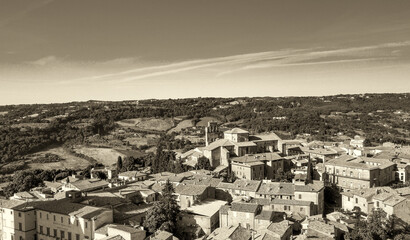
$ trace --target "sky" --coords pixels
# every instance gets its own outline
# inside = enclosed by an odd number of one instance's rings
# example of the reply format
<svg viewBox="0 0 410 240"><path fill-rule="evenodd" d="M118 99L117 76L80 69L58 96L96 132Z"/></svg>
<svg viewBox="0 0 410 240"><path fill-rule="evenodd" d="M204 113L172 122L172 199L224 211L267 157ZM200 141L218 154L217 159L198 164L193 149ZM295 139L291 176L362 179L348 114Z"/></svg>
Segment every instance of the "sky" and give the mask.
<svg viewBox="0 0 410 240"><path fill-rule="evenodd" d="M201 0L0 0L0 104L45 103L96 100L126 100L156 98L286 96L314 96L355 93L410 92L410 0L369 0Z"/></svg>

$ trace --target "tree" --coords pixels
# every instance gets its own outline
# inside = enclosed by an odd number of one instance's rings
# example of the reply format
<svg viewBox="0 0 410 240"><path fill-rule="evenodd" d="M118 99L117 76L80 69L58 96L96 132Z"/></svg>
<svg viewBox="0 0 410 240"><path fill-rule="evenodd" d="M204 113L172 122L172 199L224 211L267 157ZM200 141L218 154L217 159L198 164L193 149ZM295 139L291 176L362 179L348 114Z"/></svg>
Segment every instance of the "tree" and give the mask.
<svg viewBox="0 0 410 240"><path fill-rule="evenodd" d="M210 164L210 163L209 159L205 158L206 157L202 157L198 159L198 168L200 169L211 170L212 168Z"/></svg>
<svg viewBox="0 0 410 240"><path fill-rule="evenodd" d="M147 211L146 219L144 223L144 227L148 228L148 231L152 233L159 229L167 231L175 234L176 229L176 225L177 217L180 211L180 208L175 199L173 195L174 191L174 187L168 180L165 185L162 191L162 197L161 201L156 202L152 208Z"/></svg>
<svg viewBox="0 0 410 240"><path fill-rule="evenodd" d="M123 164L121 156L118 156L116 168L117 172L118 175L121 171L123 166Z"/></svg>
<svg viewBox="0 0 410 240"><path fill-rule="evenodd" d="M13 195L13 194L17 192L28 191L35 187L37 187L43 185L43 180L36 175L33 171L19 171L14 175L12 183L7 186L4 192L5 192L6 196L9 197Z"/></svg>
<svg viewBox="0 0 410 240"><path fill-rule="evenodd" d="M404 236L409 234L409 225L405 223L403 225L399 225L399 220L395 215L387 217L387 213L380 209L373 209L371 213L366 220L359 220L356 224L355 228L351 233L346 235L345 239L362 240L376 240L395 239L399 239Z"/></svg>

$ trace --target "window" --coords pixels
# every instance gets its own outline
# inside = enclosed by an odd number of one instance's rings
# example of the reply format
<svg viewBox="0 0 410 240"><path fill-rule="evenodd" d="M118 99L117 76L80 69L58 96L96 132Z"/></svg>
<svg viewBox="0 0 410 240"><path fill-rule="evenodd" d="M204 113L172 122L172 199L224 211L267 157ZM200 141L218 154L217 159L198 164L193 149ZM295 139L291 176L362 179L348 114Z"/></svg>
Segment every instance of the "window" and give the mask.
<svg viewBox="0 0 410 240"><path fill-rule="evenodd" d="M50 215L46 214L46 219L49 220L49 216Z"/></svg>
<svg viewBox="0 0 410 240"><path fill-rule="evenodd" d="M18 223L19 229L21 232L22 230L22 223Z"/></svg>
<svg viewBox="0 0 410 240"><path fill-rule="evenodd" d="M50 228L48 226L46 230L47 236L50 236Z"/></svg>
<svg viewBox="0 0 410 240"><path fill-rule="evenodd" d="M39 216L41 217L39 218L42 218L42 214L41 211Z"/></svg>
<svg viewBox="0 0 410 240"><path fill-rule="evenodd" d="M68 232L68 240L72 240L71 232Z"/></svg>
<svg viewBox="0 0 410 240"><path fill-rule="evenodd" d="M65 238L65 233L62 229L60 232L60 234L62 239Z"/></svg>
<svg viewBox="0 0 410 240"><path fill-rule="evenodd" d="M65 222L63 221L63 217L61 217L61 223Z"/></svg>
<svg viewBox="0 0 410 240"><path fill-rule="evenodd" d="M55 229L53 229L53 236L56 237L57 237L57 230Z"/></svg>
<svg viewBox="0 0 410 240"><path fill-rule="evenodd" d="M358 198L357 199L356 197L355 202L358 203Z"/></svg>
<svg viewBox="0 0 410 240"><path fill-rule="evenodd" d="M350 201L350 197L348 197L348 201Z"/></svg>
<svg viewBox="0 0 410 240"><path fill-rule="evenodd" d="M76 240L80 240L80 235L78 234L76 234Z"/></svg>
<svg viewBox="0 0 410 240"><path fill-rule="evenodd" d="M56 221L56 217L57 216L53 215L53 220Z"/></svg>
<svg viewBox="0 0 410 240"><path fill-rule="evenodd" d="M85 228L89 227L88 226L88 222L85 222Z"/></svg>
<svg viewBox="0 0 410 240"><path fill-rule="evenodd" d="M354 172L350 171L350 177L353 177L353 173Z"/></svg>
<svg viewBox="0 0 410 240"><path fill-rule="evenodd" d="M43 234L43 226L40 226L40 234Z"/></svg>
<svg viewBox="0 0 410 240"><path fill-rule="evenodd" d="M299 195L299 199L302 199L302 195L300 193Z"/></svg>
<svg viewBox="0 0 410 240"><path fill-rule="evenodd" d="M19 217L21 217L21 213L19 211L18 216Z"/></svg>

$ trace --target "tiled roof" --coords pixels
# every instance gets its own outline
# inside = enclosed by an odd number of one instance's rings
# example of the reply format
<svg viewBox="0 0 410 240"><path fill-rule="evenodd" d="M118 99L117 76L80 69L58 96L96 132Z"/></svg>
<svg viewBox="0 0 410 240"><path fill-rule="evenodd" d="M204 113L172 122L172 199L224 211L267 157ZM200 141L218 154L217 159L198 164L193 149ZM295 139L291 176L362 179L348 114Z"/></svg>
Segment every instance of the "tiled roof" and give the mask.
<svg viewBox="0 0 410 240"><path fill-rule="evenodd" d="M283 221L275 223L271 223L267 228L268 230L277 234L282 237L283 237L287 230L291 227L288 220L283 220Z"/></svg>
<svg viewBox="0 0 410 240"><path fill-rule="evenodd" d="M324 187L324 183L320 181L313 181L313 183L311 183L304 185L300 185L296 184L294 185L295 191L300 192L317 192L321 191Z"/></svg>
<svg viewBox="0 0 410 240"><path fill-rule="evenodd" d="M47 201L36 204L35 208L44 211L66 215L76 216L84 218L89 219L100 214L101 213L105 211L108 211L108 209L89 206L81 204L75 203L70 202L65 199L61 200L51 201Z"/></svg>
<svg viewBox="0 0 410 240"><path fill-rule="evenodd" d="M225 131L224 133L231 134L242 134L249 133L248 131L238 128L233 128L233 129Z"/></svg>
<svg viewBox="0 0 410 240"><path fill-rule="evenodd" d="M237 226L222 227L216 229L205 239L210 240L249 240L251 237L251 231L244 228L242 228L237 225Z"/></svg>
<svg viewBox="0 0 410 240"><path fill-rule="evenodd" d="M107 181L103 180L95 179L97 180L87 179L85 180L79 180L75 182L71 182L67 184L70 185L71 185L81 191L85 191L94 189L101 188L108 186L109 183Z"/></svg>
<svg viewBox="0 0 410 240"><path fill-rule="evenodd" d="M309 221L309 223L308 228L316 231L326 235L330 235L335 233L335 226L318 220L311 220L313 221Z"/></svg>
<svg viewBox="0 0 410 240"><path fill-rule="evenodd" d="M231 205L232 206L231 209L232 211L243 212L255 213L256 214L258 209L260 209L260 205L251 203L250 203L232 202Z"/></svg>
<svg viewBox="0 0 410 240"><path fill-rule="evenodd" d="M262 220L269 220L269 221L273 219L275 212L271 210L263 210L254 218Z"/></svg>
<svg viewBox="0 0 410 240"><path fill-rule="evenodd" d="M274 133L269 133L267 134L250 135L249 137L249 140L254 142L265 141L275 141L282 140Z"/></svg>
<svg viewBox="0 0 410 240"><path fill-rule="evenodd" d="M54 188L58 189L58 188L62 187L63 184L59 182L56 182L44 181L45 186L50 188Z"/></svg>
<svg viewBox="0 0 410 240"><path fill-rule="evenodd" d="M194 196L201 195L207 190L208 186L204 185L194 185L182 184L178 184L180 185L176 186L175 191L176 194Z"/></svg>
<svg viewBox="0 0 410 240"><path fill-rule="evenodd" d="M261 153L257 154L249 154L239 157L235 157L230 160L236 162L240 162L244 163L246 162L265 161L274 161L284 159L283 157L276 153Z"/></svg>
<svg viewBox="0 0 410 240"><path fill-rule="evenodd" d="M209 150L207 151L213 150L220 147L230 146L234 146L234 143L231 141L227 139L220 139L218 140L217 140L213 142L207 146L202 149L207 150Z"/></svg>
<svg viewBox="0 0 410 240"><path fill-rule="evenodd" d="M25 204L25 201L13 200L8 200L0 199L0 208L13 209L21 205Z"/></svg>
<svg viewBox="0 0 410 240"><path fill-rule="evenodd" d="M304 206L309 206L313 203L309 201L292 200L282 199L274 199L270 202L275 205L275 204L282 205L287 205Z"/></svg>
<svg viewBox="0 0 410 240"><path fill-rule="evenodd" d="M207 175L198 175L196 174L192 176L191 175L190 179L187 179L182 182L182 184L200 185L205 185L213 187L216 187L221 181L222 183L222 179L216 178L211 177L213 176Z"/></svg>
<svg viewBox="0 0 410 240"><path fill-rule="evenodd" d="M384 201L384 204L391 206L394 206L402 202L407 200L407 199L401 196L393 196Z"/></svg>
<svg viewBox="0 0 410 240"><path fill-rule="evenodd" d="M294 185L293 183L279 182L272 182L270 183L262 183L258 191L257 190L257 194L272 195L293 195L294 193Z"/></svg>

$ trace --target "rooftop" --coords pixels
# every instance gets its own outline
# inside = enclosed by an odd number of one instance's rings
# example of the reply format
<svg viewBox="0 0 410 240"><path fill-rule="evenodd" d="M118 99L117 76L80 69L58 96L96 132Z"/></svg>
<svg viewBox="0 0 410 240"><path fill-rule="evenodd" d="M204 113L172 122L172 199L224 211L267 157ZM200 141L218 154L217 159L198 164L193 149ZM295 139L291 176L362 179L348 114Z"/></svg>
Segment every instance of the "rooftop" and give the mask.
<svg viewBox="0 0 410 240"><path fill-rule="evenodd" d="M229 134L247 134L245 133L249 134L249 132L240 128L233 128L233 129L225 131L224 133Z"/></svg>
<svg viewBox="0 0 410 240"><path fill-rule="evenodd" d="M256 214L258 210L259 208L260 210L260 205L251 203L233 202L231 204L232 207L231 208L232 211L243 212L254 213Z"/></svg>
<svg viewBox="0 0 410 240"><path fill-rule="evenodd" d="M226 201L211 199L207 199L203 201L202 201L191 206L185 209L187 211L194 214L199 215L211 217L221 209L221 207L225 206L227 203Z"/></svg>
<svg viewBox="0 0 410 240"><path fill-rule="evenodd" d="M181 183L177 187L176 185L175 192L176 194L194 196L201 195L207 190L208 186L206 185L194 185Z"/></svg>

